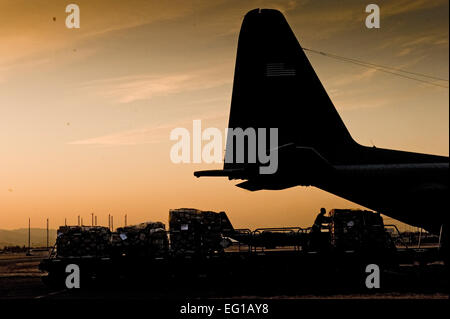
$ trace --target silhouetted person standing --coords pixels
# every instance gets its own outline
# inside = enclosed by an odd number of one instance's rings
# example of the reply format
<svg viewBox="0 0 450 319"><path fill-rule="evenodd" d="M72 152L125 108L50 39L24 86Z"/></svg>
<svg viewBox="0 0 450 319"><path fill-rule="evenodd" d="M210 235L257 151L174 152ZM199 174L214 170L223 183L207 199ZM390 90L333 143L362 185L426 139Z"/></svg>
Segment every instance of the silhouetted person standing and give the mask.
<svg viewBox="0 0 450 319"><path fill-rule="evenodd" d="M318 214L312 227L312 232L320 232L322 228L322 224L327 223L328 223L332 220L330 219L332 218L325 216L326 212L325 208L321 208L320 211L320 213Z"/></svg>
<svg viewBox="0 0 450 319"><path fill-rule="evenodd" d="M326 212L325 208L320 208L320 212L317 216L311 229L310 240L310 247L315 250L320 249L321 249L323 240L322 239L322 235L321 231L322 227L322 224L331 222L331 218L327 216L325 216Z"/></svg>

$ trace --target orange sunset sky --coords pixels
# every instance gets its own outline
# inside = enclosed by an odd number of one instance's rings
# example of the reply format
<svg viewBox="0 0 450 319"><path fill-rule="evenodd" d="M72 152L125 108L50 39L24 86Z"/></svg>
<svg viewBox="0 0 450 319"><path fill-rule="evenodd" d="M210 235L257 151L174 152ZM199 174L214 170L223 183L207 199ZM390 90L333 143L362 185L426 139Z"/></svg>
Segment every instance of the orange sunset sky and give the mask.
<svg viewBox="0 0 450 319"><path fill-rule="evenodd" d="M333 208L357 207L357 205L315 188L296 187L287 190L250 192L236 187L226 179L197 179L192 176L194 170L222 168L220 164L173 164L168 154L174 142L169 140L169 132L176 127L192 128L192 120L201 119L204 127L211 126L223 129L227 126L239 29L245 12L255 8L276 8L283 12L302 46L361 60L428 74L447 79L449 68L448 0L295 1L199 0L168 1L120 0L0 0L0 229L26 228L29 216L33 227L44 227L48 216L52 229L65 222L75 224L80 214L88 224L91 211L97 215L99 223L106 224L108 212L115 216L115 226L123 226L123 214L128 214L128 224L157 219L166 223L169 208L190 207L227 212L233 224L238 227L310 225L320 207ZM320 56L306 53L353 137L361 144L449 156L449 89L433 86ZM365 28L365 5L375 3L381 7L381 29ZM65 7L71 3L79 4L81 14L81 29L67 29Z"/></svg>

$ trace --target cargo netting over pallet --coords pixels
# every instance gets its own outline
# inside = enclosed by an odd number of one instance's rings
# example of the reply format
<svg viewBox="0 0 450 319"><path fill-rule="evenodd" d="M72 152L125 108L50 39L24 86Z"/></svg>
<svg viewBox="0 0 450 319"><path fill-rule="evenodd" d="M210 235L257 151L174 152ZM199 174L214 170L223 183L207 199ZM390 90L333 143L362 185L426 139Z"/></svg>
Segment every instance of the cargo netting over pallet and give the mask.
<svg viewBox="0 0 450 319"><path fill-rule="evenodd" d="M139 257L163 257L169 252L169 245L167 233L165 229L165 225L161 222L147 222L136 225L123 227L117 229L117 232L112 234L112 239L113 255L123 255Z"/></svg>
<svg viewBox="0 0 450 319"><path fill-rule="evenodd" d="M89 256L100 257L109 256L111 249L111 232L107 227L95 226L62 226L58 229L56 242L57 250L57 256L64 257L72 257Z"/></svg>
<svg viewBox="0 0 450 319"><path fill-rule="evenodd" d="M175 255L185 256L190 255L208 255L216 253L221 253L226 245L223 236L232 232L233 228L226 214L223 212L218 213L210 211L204 211L193 209L184 208L170 210L169 215L170 240L172 253Z"/></svg>
<svg viewBox="0 0 450 319"><path fill-rule="evenodd" d="M169 233L163 222L147 222L136 225L121 227L115 232L111 232L109 228L98 226L61 226L58 231L58 235L56 243L56 257L119 257L123 256L134 257L147 257L151 258L164 257L170 254L178 256L203 256L222 252L229 242L225 238L226 234L231 234L234 230L227 216L224 212L201 211L196 209L174 209L169 212ZM168 234L170 233L170 243Z"/></svg>

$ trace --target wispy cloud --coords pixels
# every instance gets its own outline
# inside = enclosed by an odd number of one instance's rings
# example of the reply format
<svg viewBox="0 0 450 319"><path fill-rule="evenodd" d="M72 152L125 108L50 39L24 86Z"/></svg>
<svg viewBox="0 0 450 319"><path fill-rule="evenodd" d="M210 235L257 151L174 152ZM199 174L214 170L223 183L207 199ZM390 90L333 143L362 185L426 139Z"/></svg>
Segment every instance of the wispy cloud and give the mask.
<svg viewBox="0 0 450 319"><path fill-rule="evenodd" d="M384 107L391 104L390 100L386 97L383 97L375 99L356 99L348 98L349 93L347 96L340 99L335 99L336 107L337 105L338 110L342 110L349 111L364 109L370 109ZM354 93L356 92L351 92Z"/></svg>
<svg viewBox="0 0 450 319"><path fill-rule="evenodd" d="M365 6L371 2L366 3L358 1L346 1L346 5L339 1L311 1L303 3L306 5L294 7L290 14L298 24L299 30L309 29L314 31L314 40L321 40L330 38L335 35L341 33L349 32L353 30L364 28L364 22L368 14L365 11ZM389 24L394 25L390 21L395 22L397 26L399 21L403 21L410 14L417 12L431 10L438 10L442 7L443 10L448 10L448 0L397 0L393 1L387 0L380 0L376 2L379 6L381 12L382 26ZM389 38L385 40L389 43ZM410 32L414 35L415 32Z"/></svg>
<svg viewBox="0 0 450 319"><path fill-rule="evenodd" d="M399 56L400 57L409 55L412 51L412 49L410 48L404 48L400 50L397 54L397 56Z"/></svg>
<svg viewBox="0 0 450 319"><path fill-rule="evenodd" d="M91 39L100 39L105 36L110 36L115 33L130 30L142 26L188 17L195 10L205 10L225 0L215 1L213 5L210 1L193 3L182 0L162 1L134 0L123 1L119 0L77 0L81 13L81 28L77 30L68 30L65 26L64 22L67 15L64 9L66 4L56 4L57 1L33 0L33 6L26 0L1 0L0 5L0 11L9 13L1 16L0 23L0 65L6 65L13 66L25 60L39 60L43 56L53 56L63 51L87 44L95 48L98 44L92 44Z"/></svg>
<svg viewBox="0 0 450 319"><path fill-rule="evenodd" d="M169 135L171 130L178 127L182 127L187 128L192 127L192 120L197 119L201 119L203 122L208 121L227 118L229 112L225 112L212 113L204 115L192 115L191 117L182 119L169 123L151 127L146 127L123 131L96 137L69 142L68 145L82 145L105 146L115 146L138 145L160 143L169 140Z"/></svg>
<svg viewBox="0 0 450 319"><path fill-rule="evenodd" d="M86 145L109 146L114 146L137 145L157 143L162 141L164 134L168 129L167 127L159 126L160 127L135 129L106 135L87 139L70 142L67 144L72 145Z"/></svg>
<svg viewBox="0 0 450 319"><path fill-rule="evenodd" d="M331 80L331 84L335 87L339 87L358 82L358 83L363 80L368 80L372 78L377 72L377 70L375 69L368 69L361 73L353 74L352 74L344 76L340 76L340 77L334 80Z"/></svg>
<svg viewBox="0 0 450 319"><path fill-rule="evenodd" d="M390 1L382 6L382 14L385 16L394 16L402 14L407 13L429 9L439 7L448 4L448 0L412 0L414 1L408 0L397 0L395 1Z"/></svg>
<svg viewBox="0 0 450 319"><path fill-rule="evenodd" d="M157 96L165 96L178 93L212 88L231 83L232 79L232 66L227 64L210 68L182 72L170 74L157 74L128 76L102 80L90 81L80 86L83 88L93 90L102 96L113 100L119 103L129 103L141 100L147 100Z"/></svg>

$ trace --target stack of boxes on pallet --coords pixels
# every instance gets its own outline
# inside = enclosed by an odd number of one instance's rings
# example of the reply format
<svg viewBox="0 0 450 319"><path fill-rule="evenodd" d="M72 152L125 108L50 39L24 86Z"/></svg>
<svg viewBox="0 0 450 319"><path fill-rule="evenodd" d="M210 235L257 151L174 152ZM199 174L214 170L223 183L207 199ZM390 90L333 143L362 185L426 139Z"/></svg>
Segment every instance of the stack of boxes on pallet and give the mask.
<svg viewBox="0 0 450 319"><path fill-rule="evenodd" d="M169 211L169 222L171 250L175 256L203 256L223 252L223 240L222 233L232 232L232 226L224 212L217 213L210 211L203 211L195 209L181 208L183 209L174 209Z"/></svg>
<svg viewBox="0 0 450 319"><path fill-rule="evenodd" d="M169 246L168 239L164 224L160 222L146 222L138 225L123 227L117 229L117 233L113 234L112 240L114 253L116 255L124 255L136 257L161 257L167 254Z"/></svg>
<svg viewBox="0 0 450 319"><path fill-rule="evenodd" d="M148 222L137 225L118 228L116 232L112 232L106 227L92 226L63 226L59 228L57 242L57 257L117 257L121 256L138 257L163 257L169 254L169 242L167 232L163 223L159 222ZM177 256L204 256L222 252L227 243L222 236L233 232L233 227L224 212L201 211L196 209L175 209L169 212L170 241L171 253Z"/></svg>
<svg viewBox="0 0 450 319"><path fill-rule="evenodd" d="M367 250L378 250L388 248L389 244L388 234L385 232L383 220L380 214L369 211L335 209L329 212L332 218L331 229L331 243L334 248L340 250L349 250L360 251Z"/></svg>
<svg viewBox="0 0 450 319"><path fill-rule="evenodd" d="M109 256L111 247L111 243L110 239L111 235L110 231L107 227L93 226L61 226L58 230L57 234L58 234L56 241L57 249L57 256L62 257L80 257L87 256L102 257Z"/></svg>

